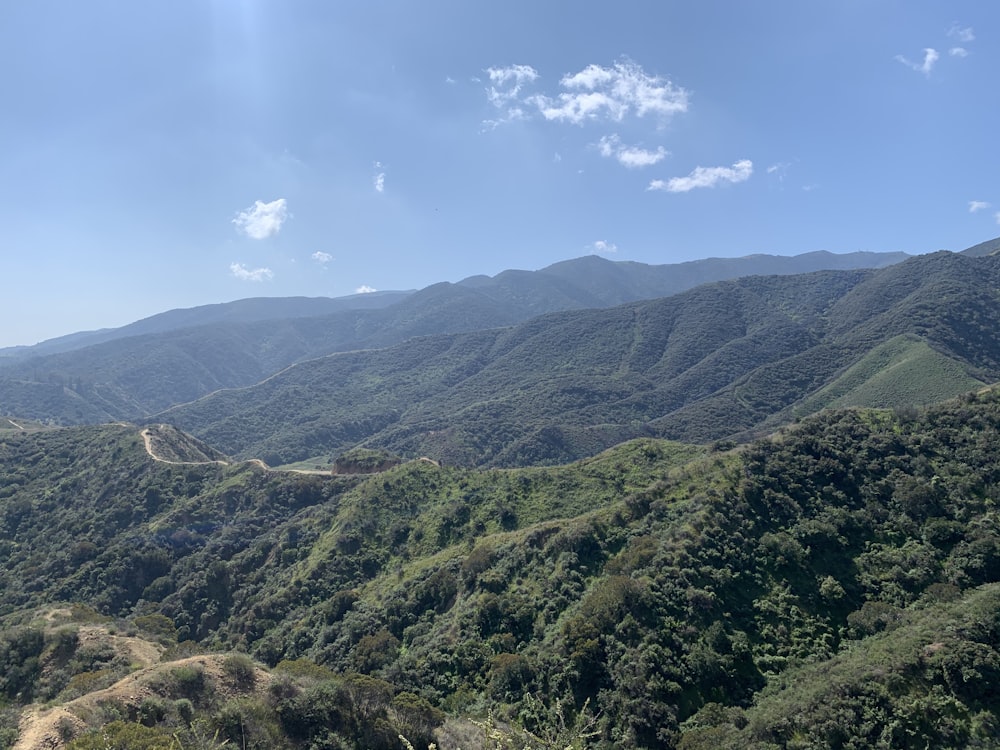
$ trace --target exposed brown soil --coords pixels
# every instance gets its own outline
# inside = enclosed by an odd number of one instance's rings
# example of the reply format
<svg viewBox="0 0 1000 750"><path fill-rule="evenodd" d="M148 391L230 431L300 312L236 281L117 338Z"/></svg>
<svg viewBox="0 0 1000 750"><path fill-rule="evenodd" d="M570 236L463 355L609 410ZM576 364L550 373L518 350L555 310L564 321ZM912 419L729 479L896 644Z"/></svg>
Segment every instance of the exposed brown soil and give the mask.
<svg viewBox="0 0 1000 750"><path fill-rule="evenodd" d="M134 713L145 699L157 695L153 688L158 676L185 665L199 665L216 693L226 699L242 694L225 674L222 655L198 655L167 662L160 661L165 649L162 645L137 637L112 633L102 624L81 624L76 628L80 647L102 647L110 645L118 654L126 656L135 670L107 688L97 690L57 706L33 705L24 708L19 723L19 737L11 750L54 750L64 747L68 739L77 736L88 729L88 724L102 715L101 704L108 702L116 704L126 713ZM42 614L42 619L51 626L58 627L72 617L71 610L64 608L54 608ZM268 672L257 668L254 690L265 690L272 679Z"/></svg>
<svg viewBox="0 0 1000 750"><path fill-rule="evenodd" d="M128 675L109 687L77 698L62 705L48 708L36 704L25 709L20 720L19 737L11 750L55 750L66 745L65 737L72 738L84 732L88 727L85 718L101 715L101 704L111 702L119 705L128 712L137 711L145 699L157 695L150 686L151 678L179 667L189 665L201 665L207 680L212 682L216 693L227 699L243 693L232 687L224 673L221 655L199 655L173 661L146 666ZM271 680L271 675L263 670L256 669L255 691L265 689ZM131 654L139 639L123 639Z"/></svg>

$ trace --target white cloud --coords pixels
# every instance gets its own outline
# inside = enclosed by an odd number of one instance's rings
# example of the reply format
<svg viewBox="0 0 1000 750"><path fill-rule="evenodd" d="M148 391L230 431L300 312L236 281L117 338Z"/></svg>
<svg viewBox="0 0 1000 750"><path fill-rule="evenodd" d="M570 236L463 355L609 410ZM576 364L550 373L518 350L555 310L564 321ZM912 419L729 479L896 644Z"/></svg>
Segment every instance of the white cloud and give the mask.
<svg viewBox="0 0 1000 750"><path fill-rule="evenodd" d="M997 224L1000 224L1000 211L999 211L994 214L995 221L996 219Z"/></svg>
<svg viewBox="0 0 1000 750"><path fill-rule="evenodd" d="M288 217L287 202L283 197L268 203L257 200L253 206L239 212L231 222L242 232L252 239L264 239L277 234Z"/></svg>
<svg viewBox="0 0 1000 750"><path fill-rule="evenodd" d="M973 29L970 27L961 28L957 23L952 25L952 26L947 33L949 37L955 39L961 43L967 43L975 40L975 35Z"/></svg>
<svg viewBox="0 0 1000 750"><path fill-rule="evenodd" d="M669 181L657 180L651 181L647 189L652 191L661 190L674 193L689 191L696 188L709 188L714 187L721 183L739 183L748 180L753 173L752 161L745 159L736 162L730 167L696 167L687 177L673 177Z"/></svg>
<svg viewBox="0 0 1000 750"><path fill-rule="evenodd" d="M665 119L675 114L687 111L689 95L687 91L661 76L649 75L640 66L625 58L607 68L592 64L575 74L566 74L559 83L565 90L554 98L542 95L532 96L528 102L536 106L545 119L580 124L588 120L607 119L619 122L631 114L641 117L651 114Z"/></svg>
<svg viewBox="0 0 1000 750"><path fill-rule="evenodd" d="M656 164L665 158L669 154L662 146L653 151L639 147L623 145L618 135L603 136L596 145L601 155L608 158L615 157L619 163L628 168L639 168Z"/></svg>
<svg viewBox="0 0 1000 750"><path fill-rule="evenodd" d="M321 264L325 264L333 260L333 256L331 254L321 251L315 251L311 256L311 258Z"/></svg>
<svg viewBox="0 0 1000 750"><path fill-rule="evenodd" d="M970 213L975 213L981 210L989 208L991 204L989 202L974 200L968 202L968 209Z"/></svg>
<svg viewBox="0 0 1000 750"><path fill-rule="evenodd" d="M537 71L529 65L512 65L507 67L497 68L490 67L485 71L488 75L491 85L486 89L488 101L500 110L507 110L505 119L521 119L524 115L523 110L514 104L520 100L522 89L525 84L533 82L539 77Z"/></svg>
<svg viewBox="0 0 1000 750"><path fill-rule="evenodd" d="M967 57L969 53L965 48L959 47L956 47L949 49L949 55L956 57Z"/></svg>
<svg viewBox="0 0 1000 750"><path fill-rule="evenodd" d="M368 285L362 285L355 290L355 294L366 294L373 293L378 290Z"/></svg>
<svg viewBox="0 0 1000 750"><path fill-rule="evenodd" d="M901 55L897 55L895 59L910 68L925 75L929 76L932 69L939 58L939 54L934 48L924 48L924 58L922 63L917 63L913 62Z"/></svg>
<svg viewBox="0 0 1000 750"><path fill-rule="evenodd" d="M379 193L383 193L385 189L385 179L386 175L385 171L379 171L383 169L383 164L379 161L373 161L373 168L377 173L372 177L374 189Z"/></svg>
<svg viewBox="0 0 1000 750"><path fill-rule="evenodd" d="M593 243L591 247L594 253L606 253L610 254L617 253L618 249L614 243L611 243L604 240L598 240Z"/></svg>
<svg viewBox="0 0 1000 750"><path fill-rule="evenodd" d="M254 269L249 269L241 263L230 263L230 270L233 276L242 281L257 282L273 279L273 273L270 269L265 267Z"/></svg>

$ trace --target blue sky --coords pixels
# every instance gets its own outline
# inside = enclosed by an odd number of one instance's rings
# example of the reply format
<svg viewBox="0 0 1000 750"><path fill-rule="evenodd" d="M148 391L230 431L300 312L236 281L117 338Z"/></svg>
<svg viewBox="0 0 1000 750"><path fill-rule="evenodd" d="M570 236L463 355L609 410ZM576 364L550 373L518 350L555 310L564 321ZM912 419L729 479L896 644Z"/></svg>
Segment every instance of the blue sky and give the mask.
<svg viewBox="0 0 1000 750"><path fill-rule="evenodd" d="M533 269L594 252L612 259L659 263L755 253L958 250L1000 234L997 74L1000 70L1000 6L994 2L898 0L571 2L181 0L132 2L31 0L0 7L0 279L0 346L29 343L74 331L121 325L160 311L253 296L339 296L369 289L406 289L511 268Z"/></svg>

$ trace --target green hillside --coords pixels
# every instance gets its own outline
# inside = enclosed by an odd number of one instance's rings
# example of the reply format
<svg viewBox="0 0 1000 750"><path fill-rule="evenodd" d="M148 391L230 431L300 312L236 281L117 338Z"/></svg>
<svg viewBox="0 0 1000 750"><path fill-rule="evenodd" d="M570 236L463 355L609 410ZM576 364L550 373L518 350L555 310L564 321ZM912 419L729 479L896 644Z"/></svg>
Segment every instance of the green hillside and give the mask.
<svg viewBox="0 0 1000 750"><path fill-rule="evenodd" d="M962 364L931 348L926 341L912 334L903 334L877 346L814 395L794 407L793 413L800 415L813 413L823 408L864 406L890 408L898 404L925 405L940 402L984 386L984 382L970 376Z"/></svg>
<svg viewBox="0 0 1000 750"><path fill-rule="evenodd" d="M221 389L250 386L294 363L333 353L390 346L421 336L471 331L513 325L549 311L608 307L628 301L668 296L705 282L751 274L792 274L827 268L879 268L905 259L903 253L854 253L839 255L822 252L789 257L759 255L742 258L705 260L659 266L613 262L591 255L536 271L506 271L494 277L472 277L456 284L442 282L413 293L383 293L336 298L260 298L166 312L117 329L69 335L33 346L0 350L0 414L38 419L61 425L137 419Z"/></svg>
<svg viewBox="0 0 1000 750"><path fill-rule="evenodd" d="M67 687L84 685L83 671L124 668L68 658L58 672L45 669L56 641L31 629L36 609L68 601L159 631L170 654L243 650L277 673L283 663L314 679L276 694L190 698L204 730L242 725L259 746L302 748L337 742L343 747L396 747L393 731L362 736L352 723L360 684L382 692L370 710L385 711L393 699L424 707L441 747L474 747L460 729L471 719L492 727L502 747L567 747L994 746L1000 698L991 688L1000 665L1000 624L996 618L1000 531L994 503L1000 489L1000 391L989 390L924 410L834 410L740 449L720 453L647 438L627 443L585 461L561 467L474 471L414 460L375 475L311 476L265 471L257 465L167 464L149 458L137 427L90 427L0 434L0 616L0 659L26 667L0 669L0 692L13 708L29 700L68 701ZM309 718L282 700L323 694L343 719ZM134 718L166 732L180 718L171 704ZM388 711L386 728L410 726Z"/></svg>
<svg viewBox="0 0 1000 750"><path fill-rule="evenodd" d="M233 455L261 458L274 465L325 455L332 457L357 445L385 449L406 457L428 456L448 464L498 466L565 463L634 437L657 437L701 443L747 435L828 406L915 406L949 397L1000 379L1000 304L994 291L1000 281L1000 258L936 253L878 271L823 272L785 277L753 277L706 285L675 296L606 309L552 313L509 328L413 339L396 347L340 354L297 365L251 388L222 392L155 416L156 421L173 422Z"/></svg>

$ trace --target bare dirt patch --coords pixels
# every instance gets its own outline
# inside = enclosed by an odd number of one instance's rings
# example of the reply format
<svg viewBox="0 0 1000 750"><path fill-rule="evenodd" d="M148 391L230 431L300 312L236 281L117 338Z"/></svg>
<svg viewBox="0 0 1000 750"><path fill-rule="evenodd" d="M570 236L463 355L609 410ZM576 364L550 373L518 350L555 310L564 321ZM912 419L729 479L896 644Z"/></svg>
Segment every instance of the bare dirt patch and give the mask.
<svg viewBox="0 0 1000 750"><path fill-rule="evenodd" d="M182 666L200 666L207 681L212 682L214 693L227 700L247 693L233 684L223 668L224 655L198 655L178 660L150 665L133 672L107 688L95 691L53 708L34 705L24 710L20 722L20 735L12 750L57 750L64 747L67 741L87 730L87 719L101 715L102 704L111 703L119 705L128 713L137 712L145 699L159 695L152 687L158 677ZM255 670L254 692L266 690L272 679L269 673L259 668ZM129 649L135 644L127 643ZM126 641L141 639L120 639Z"/></svg>

